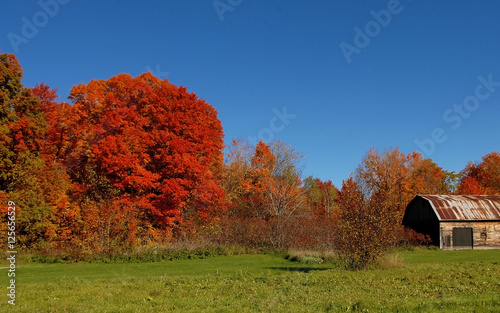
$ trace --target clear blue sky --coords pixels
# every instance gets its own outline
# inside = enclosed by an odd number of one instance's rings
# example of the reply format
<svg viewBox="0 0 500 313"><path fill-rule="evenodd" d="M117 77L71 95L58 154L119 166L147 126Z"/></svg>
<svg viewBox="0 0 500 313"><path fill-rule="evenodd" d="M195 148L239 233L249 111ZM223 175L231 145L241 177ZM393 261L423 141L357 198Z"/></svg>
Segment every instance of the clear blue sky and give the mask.
<svg viewBox="0 0 500 313"><path fill-rule="evenodd" d="M135 76L149 70L177 85L185 86L217 109L224 128L226 143L234 138L273 137L290 143L306 156L305 176L311 175L334 182L337 186L353 172L366 152L373 146L381 150L397 146L405 153L420 150L446 170L461 171L469 160L478 161L487 153L500 150L500 3L496 1L426 1L422 0L380 1L276 1L229 0L135 1L128 0L90 1L63 0L17 1L2 1L0 12L0 48L2 52L15 53L25 72L24 84L30 86L42 81L58 91L65 98L73 85L96 79L107 79L119 73L128 73Z"/></svg>

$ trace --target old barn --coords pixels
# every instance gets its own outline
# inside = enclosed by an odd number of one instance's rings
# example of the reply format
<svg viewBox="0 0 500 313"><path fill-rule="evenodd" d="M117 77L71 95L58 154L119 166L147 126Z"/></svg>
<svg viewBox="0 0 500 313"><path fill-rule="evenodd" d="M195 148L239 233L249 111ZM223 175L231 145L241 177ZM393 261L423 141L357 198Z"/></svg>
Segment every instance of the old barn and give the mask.
<svg viewBox="0 0 500 313"><path fill-rule="evenodd" d="M500 196L496 195L417 195L407 206L403 220L403 225L411 228L417 232L430 235L433 244L437 245L442 249L469 249L492 248L500 248Z"/></svg>

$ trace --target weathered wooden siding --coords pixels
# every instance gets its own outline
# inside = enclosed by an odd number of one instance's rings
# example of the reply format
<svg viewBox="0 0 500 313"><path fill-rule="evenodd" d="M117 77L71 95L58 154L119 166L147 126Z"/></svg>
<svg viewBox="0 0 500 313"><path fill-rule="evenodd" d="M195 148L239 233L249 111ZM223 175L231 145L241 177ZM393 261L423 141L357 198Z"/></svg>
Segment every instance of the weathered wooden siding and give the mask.
<svg viewBox="0 0 500 313"><path fill-rule="evenodd" d="M443 249L454 249L453 242L453 228L465 228L470 227L473 231L473 247L478 249L491 247L500 248L500 221L479 221L477 222L440 222L440 228L441 238L440 247Z"/></svg>

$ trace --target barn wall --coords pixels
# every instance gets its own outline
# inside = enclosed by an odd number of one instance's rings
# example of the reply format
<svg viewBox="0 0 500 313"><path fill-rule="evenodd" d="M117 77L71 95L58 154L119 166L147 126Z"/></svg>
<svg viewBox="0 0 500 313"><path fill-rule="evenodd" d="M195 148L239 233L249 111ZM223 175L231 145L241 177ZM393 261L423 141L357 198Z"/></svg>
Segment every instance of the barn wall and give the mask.
<svg viewBox="0 0 500 313"><path fill-rule="evenodd" d="M474 248L500 247L500 222L496 221L490 222L440 222L441 242L440 247L443 249L453 249L453 228L460 228L471 227L473 230L473 244Z"/></svg>

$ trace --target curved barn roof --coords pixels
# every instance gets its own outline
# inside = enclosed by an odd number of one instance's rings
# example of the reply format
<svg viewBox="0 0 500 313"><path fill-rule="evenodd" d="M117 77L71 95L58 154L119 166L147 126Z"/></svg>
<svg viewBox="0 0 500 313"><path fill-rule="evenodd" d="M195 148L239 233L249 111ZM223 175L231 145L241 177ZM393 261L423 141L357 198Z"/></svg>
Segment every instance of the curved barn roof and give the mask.
<svg viewBox="0 0 500 313"><path fill-rule="evenodd" d="M443 221L450 220L500 220L500 195L417 195L429 201L439 220Z"/></svg>

